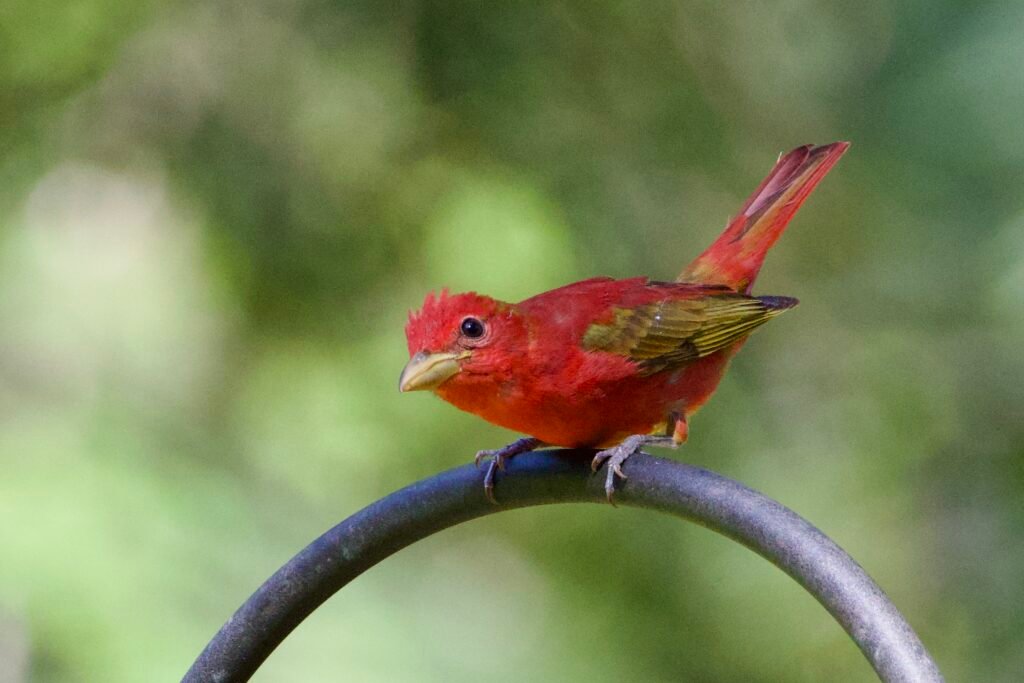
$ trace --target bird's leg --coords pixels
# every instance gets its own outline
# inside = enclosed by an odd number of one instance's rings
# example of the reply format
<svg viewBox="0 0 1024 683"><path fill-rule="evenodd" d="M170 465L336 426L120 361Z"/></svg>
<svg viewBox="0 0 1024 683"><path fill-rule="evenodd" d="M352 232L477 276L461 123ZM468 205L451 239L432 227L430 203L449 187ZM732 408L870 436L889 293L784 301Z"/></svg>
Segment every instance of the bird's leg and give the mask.
<svg viewBox="0 0 1024 683"><path fill-rule="evenodd" d="M672 430L672 440L676 446L680 445L686 442L688 438L688 423L685 415L673 412L674 424L671 428Z"/></svg>
<svg viewBox="0 0 1024 683"><path fill-rule="evenodd" d="M532 451L545 445L538 439L531 437L524 437L497 449L479 450L475 457L475 463L478 468L484 458L491 458L484 477L484 484L485 494L492 503L498 504L494 494L494 486L496 471L500 470L504 472L507 459L519 454Z"/></svg>
<svg viewBox="0 0 1024 683"><path fill-rule="evenodd" d="M616 475L623 480L628 478L621 468L623 463L633 454L640 451L644 446L649 445L674 448L686 441L688 434L688 426L685 416L673 413L670 417L667 433L671 429L671 436L649 435L635 435L628 437L614 447L600 451L595 455L591 463L592 471L597 472L607 460L608 466L606 476L605 489L608 502L614 505L615 479Z"/></svg>
<svg viewBox="0 0 1024 683"><path fill-rule="evenodd" d="M623 463L631 456L645 446L650 445L673 447L677 445L672 437L645 435L639 434L628 437L616 446L600 451L595 455L591 463L591 468L596 473L607 460L608 466L605 485L606 496L609 502L614 506L614 489L616 476L622 479L628 478L621 468Z"/></svg>

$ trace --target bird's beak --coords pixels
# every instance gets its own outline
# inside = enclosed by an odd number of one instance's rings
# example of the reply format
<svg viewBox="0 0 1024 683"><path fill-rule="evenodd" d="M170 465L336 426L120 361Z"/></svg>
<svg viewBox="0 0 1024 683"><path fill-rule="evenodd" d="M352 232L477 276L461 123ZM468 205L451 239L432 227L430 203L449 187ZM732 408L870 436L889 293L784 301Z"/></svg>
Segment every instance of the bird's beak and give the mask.
<svg viewBox="0 0 1024 683"><path fill-rule="evenodd" d="M403 392L421 390L433 390L460 371L461 367L459 361L471 355L468 351L460 353L437 353L429 354L423 350L413 356L402 371L399 381L399 389Z"/></svg>

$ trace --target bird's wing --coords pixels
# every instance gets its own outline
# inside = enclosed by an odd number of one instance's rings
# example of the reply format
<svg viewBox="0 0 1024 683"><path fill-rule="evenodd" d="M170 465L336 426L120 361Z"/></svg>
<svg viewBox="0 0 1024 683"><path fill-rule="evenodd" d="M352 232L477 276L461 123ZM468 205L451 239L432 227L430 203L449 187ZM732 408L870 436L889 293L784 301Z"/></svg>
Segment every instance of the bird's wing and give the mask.
<svg viewBox="0 0 1024 683"><path fill-rule="evenodd" d="M586 330L582 340L583 348L589 351L603 351L622 355L637 363L643 376L685 365L725 348L742 338L771 318L796 304L796 300L779 297L759 298L730 293L692 298L667 299L632 307L613 307L613 320L605 324L592 324Z"/></svg>

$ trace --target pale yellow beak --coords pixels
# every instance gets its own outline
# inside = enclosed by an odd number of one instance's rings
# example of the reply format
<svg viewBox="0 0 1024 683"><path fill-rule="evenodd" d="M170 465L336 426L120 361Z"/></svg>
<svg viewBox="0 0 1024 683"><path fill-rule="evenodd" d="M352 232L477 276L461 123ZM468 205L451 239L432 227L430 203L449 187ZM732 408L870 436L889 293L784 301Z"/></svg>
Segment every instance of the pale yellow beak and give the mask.
<svg viewBox="0 0 1024 683"><path fill-rule="evenodd" d="M402 371L399 381L399 389L403 392L421 390L432 390L438 387L461 370L459 361L469 356L470 352L454 353L437 353L429 354L421 350L413 356Z"/></svg>

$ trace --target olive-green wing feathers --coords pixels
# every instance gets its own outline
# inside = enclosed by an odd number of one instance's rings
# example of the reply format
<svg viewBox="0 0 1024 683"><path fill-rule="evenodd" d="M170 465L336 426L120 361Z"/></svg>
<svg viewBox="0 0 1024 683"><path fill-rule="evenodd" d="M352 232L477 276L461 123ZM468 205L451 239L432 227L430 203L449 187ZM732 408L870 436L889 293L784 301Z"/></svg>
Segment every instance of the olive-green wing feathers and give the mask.
<svg viewBox="0 0 1024 683"><path fill-rule="evenodd" d="M593 324L586 330L582 342L584 348L591 351L605 351L625 356L640 365L641 375L649 375L668 369L674 369L725 348L744 337L771 318L798 303L796 299L780 297L750 297L731 293L697 298L665 300L630 308L614 308L614 320L607 324Z"/></svg>

